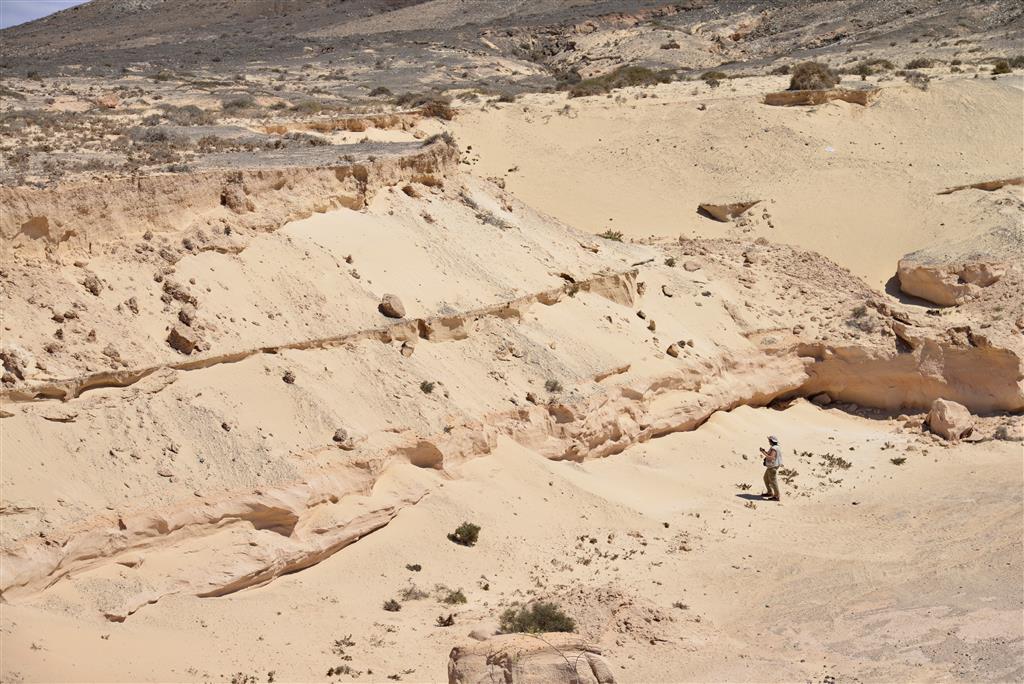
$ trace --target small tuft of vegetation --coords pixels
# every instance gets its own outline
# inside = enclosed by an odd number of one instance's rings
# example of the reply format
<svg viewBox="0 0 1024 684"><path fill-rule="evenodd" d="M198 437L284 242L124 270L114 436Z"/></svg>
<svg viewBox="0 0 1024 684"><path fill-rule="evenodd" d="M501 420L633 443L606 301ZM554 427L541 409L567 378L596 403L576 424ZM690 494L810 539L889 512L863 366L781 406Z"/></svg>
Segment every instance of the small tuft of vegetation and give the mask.
<svg viewBox="0 0 1024 684"><path fill-rule="evenodd" d="M701 80L708 81L714 80L719 81L727 79L728 75L724 72L717 70L711 70L705 72L700 76Z"/></svg>
<svg viewBox="0 0 1024 684"><path fill-rule="evenodd" d="M405 566L407 570L414 572L420 572L422 569L422 565L417 563L418 564L408 564Z"/></svg>
<svg viewBox="0 0 1024 684"><path fill-rule="evenodd" d="M401 610L402 606L398 601L393 599L389 599L383 603L383 610L390 612L397 612Z"/></svg>
<svg viewBox="0 0 1024 684"><path fill-rule="evenodd" d="M497 97L496 101L500 103L512 103L516 101L517 97L516 93L508 92L503 92Z"/></svg>
<svg viewBox="0 0 1024 684"><path fill-rule="evenodd" d="M875 75L887 71L891 71L895 69L895 65L888 60L882 59L872 59L868 60L862 60L846 71L849 73L863 77Z"/></svg>
<svg viewBox="0 0 1024 684"><path fill-rule="evenodd" d="M414 109L418 109L423 116L440 118L446 120L454 119L454 111L451 107L449 98L437 95L430 95L407 93L396 97L395 102L396 106Z"/></svg>
<svg viewBox="0 0 1024 684"><path fill-rule="evenodd" d="M247 94L242 94L230 98L223 102L222 106L222 110L226 112L234 112L256 108L256 102L254 96Z"/></svg>
<svg viewBox="0 0 1024 684"><path fill-rule="evenodd" d="M409 585L409 586L400 591L400 598L403 602L420 600L427 598L429 594L412 584Z"/></svg>
<svg viewBox="0 0 1024 684"><path fill-rule="evenodd" d="M906 82L912 86L925 92L928 88L931 80L929 76L919 71L903 71L901 74Z"/></svg>
<svg viewBox="0 0 1024 684"><path fill-rule="evenodd" d="M455 622L453 614L449 614L446 618L444 615L436 617L436 625L439 627L448 627L453 626Z"/></svg>
<svg viewBox="0 0 1024 684"><path fill-rule="evenodd" d="M836 469L842 470L846 470L852 467L852 463L844 459L840 456L836 456L830 453L827 453L822 455L823 460L821 464L829 471Z"/></svg>
<svg viewBox="0 0 1024 684"><path fill-rule="evenodd" d="M895 457L890 459L890 462L894 465L898 465L896 466L902 465L908 460L904 457Z"/></svg>
<svg viewBox="0 0 1024 684"><path fill-rule="evenodd" d="M563 612L561 608L552 602L540 602L525 606L508 608L500 617L500 632L505 633L517 633L574 632L576 628L575 620Z"/></svg>
<svg viewBox="0 0 1024 684"><path fill-rule="evenodd" d="M456 147L457 145L455 138L450 132L445 131L441 133L431 135L423 141L422 146L425 147L433 144L439 141L442 141L450 147Z"/></svg>
<svg viewBox="0 0 1024 684"><path fill-rule="evenodd" d="M994 65L991 73L994 75L1007 74L1012 72L1012 69L1008 60L1003 59L996 61Z"/></svg>
<svg viewBox="0 0 1024 684"><path fill-rule="evenodd" d="M906 69L911 70L926 68L931 68L935 65L935 61L933 59L925 58L915 58L906 64Z"/></svg>
<svg viewBox="0 0 1024 684"><path fill-rule="evenodd" d="M676 40L672 39L660 45L660 49L665 50L676 49L680 49L680 45Z"/></svg>
<svg viewBox="0 0 1024 684"><path fill-rule="evenodd" d="M467 598L461 589L455 590L447 590L445 594L441 599L443 603L450 605L463 604L467 602Z"/></svg>
<svg viewBox="0 0 1024 684"><path fill-rule="evenodd" d="M392 91L388 88L384 86L378 86L369 91L368 96L373 97L388 96L392 96Z"/></svg>
<svg viewBox="0 0 1024 684"><path fill-rule="evenodd" d="M423 393L427 394L431 394L435 387L435 383L431 381L425 381L427 380L421 382L419 387Z"/></svg>
<svg viewBox="0 0 1024 684"><path fill-rule="evenodd" d="M622 242L624 236L622 232L609 229L601 233L597 236L612 241Z"/></svg>
<svg viewBox="0 0 1024 684"><path fill-rule="evenodd" d="M675 267L677 262L675 258L670 256L671 257L666 258L664 262L665 265L669 267Z"/></svg>
<svg viewBox="0 0 1024 684"><path fill-rule="evenodd" d="M798 64L793 70L788 90L794 91L803 90L829 90L839 83L840 78L828 65L811 61Z"/></svg>
<svg viewBox="0 0 1024 684"><path fill-rule="evenodd" d="M622 66L609 73L600 76L582 80L568 87L570 98L607 94L613 90L626 87L648 86L672 82L674 74L671 70L654 71L646 67L638 66Z"/></svg>
<svg viewBox="0 0 1024 684"><path fill-rule="evenodd" d="M1008 59L1008 63L1011 68L1024 68L1024 55L1018 55Z"/></svg>
<svg viewBox="0 0 1024 684"><path fill-rule="evenodd" d="M559 393L563 391L563 386L561 382L556 379L552 378L545 381L545 389L550 393Z"/></svg>

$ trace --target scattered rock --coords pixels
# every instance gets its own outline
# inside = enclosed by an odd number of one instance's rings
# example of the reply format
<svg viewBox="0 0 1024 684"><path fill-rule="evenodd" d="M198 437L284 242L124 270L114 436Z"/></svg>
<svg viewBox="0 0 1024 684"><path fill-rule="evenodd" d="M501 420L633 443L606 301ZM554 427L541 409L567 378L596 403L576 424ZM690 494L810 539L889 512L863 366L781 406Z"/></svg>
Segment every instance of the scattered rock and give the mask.
<svg viewBox="0 0 1024 684"><path fill-rule="evenodd" d="M698 270L702 267L700 263L692 260L684 261L683 267L685 271L689 272L693 272Z"/></svg>
<svg viewBox="0 0 1024 684"><path fill-rule="evenodd" d="M240 214L253 211L254 206L251 200L247 197L243 187L240 184L234 183L225 188L222 192L220 201L221 205L226 206L234 212Z"/></svg>
<svg viewBox="0 0 1024 684"><path fill-rule="evenodd" d="M663 284L661 290L663 295L670 298L675 296L675 292L673 288L666 284Z"/></svg>
<svg viewBox="0 0 1024 684"><path fill-rule="evenodd" d="M282 376L282 381L288 384L292 384L296 381L296 377L294 373L290 370L286 370Z"/></svg>
<svg viewBox="0 0 1024 684"><path fill-rule="evenodd" d="M173 300L194 305L193 306L197 305L198 301L185 286L173 279L168 277L163 280L163 290L164 294L161 298L167 303Z"/></svg>
<svg viewBox="0 0 1024 684"><path fill-rule="evenodd" d="M675 343L671 343L665 352L670 356L678 358L681 352L680 346Z"/></svg>
<svg viewBox="0 0 1024 684"><path fill-rule="evenodd" d="M184 324L191 327L195 321L196 315L196 310L195 306L187 302L181 309L178 314L179 321Z"/></svg>
<svg viewBox="0 0 1024 684"><path fill-rule="evenodd" d="M365 436L361 435L343 427L339 427L335 432L332 438L340 449L348 451L354 450L359 443L365 440Z"/></svg>
<svg viewBox="0 0 1024 684"><path fill-rule="evenodd" d="M125 306L134 314L139 314L139 308L137 298L134 296L125 301Z"/></svg>
<svg viewBox="0 0 1024 684"><path fill-rule="evenodd" d="M198 334L193 330L187 327L175 325L172 328L167 338L167 342L172 348L181 353L186 355L190 354L198 348L200 340Z"/></svg>
<svg viewBox="0 0 1024 684"><path fill-rule="evenodd" d="M378 307L380 313L390 318L404 318L406 314L405 308L401 301L396 295L390 294L385 294L382 299Z"/></svg>
<svg viewBox="0 0 1024 684"><path fill-rule="evenodd" d="M654 319L651 319L649 322L647 327L649 331L654 332L656 331L656 323Z"/></svg>
<svg viewBox="0 0 1024 684"><path fill-rule="evenodd" d="M828 393L822 393L812 397L811 400L812 403L819 406L825 406L831 404L833 400Z"/></svg>
<svg viewBox="0 0 1024 684"><path fill-rule="evenodd" d="M949 441L959 440L969 435L973 430L974 420L968 409L959 403L943 399L936 399L932 405L927 418L927 422L931 431Z"/></svg>
<svg viewBox="0 0 1024 684"><path fill-rule="evenodd" d="M103 288L103 284L99 277L94 274L88 274L82 282L85 289L95 296L99 296L99 295Z"/></svg>
<svg viewBox="0 0 1024 684"><path fill-rule="evenodd" d="M415 348L415 344L416 344L414 340L405 340L402 344L400 349L400 353L405 357L410 357L413 355Z"/></svg>
<svg viewBox="0 0 1024 684"><path fill-rule="evenodd" d="M25 380L26 371L36 366L33 354L16 344L5 344L0 350L0 360L5 371L18 380Z"/></svg>

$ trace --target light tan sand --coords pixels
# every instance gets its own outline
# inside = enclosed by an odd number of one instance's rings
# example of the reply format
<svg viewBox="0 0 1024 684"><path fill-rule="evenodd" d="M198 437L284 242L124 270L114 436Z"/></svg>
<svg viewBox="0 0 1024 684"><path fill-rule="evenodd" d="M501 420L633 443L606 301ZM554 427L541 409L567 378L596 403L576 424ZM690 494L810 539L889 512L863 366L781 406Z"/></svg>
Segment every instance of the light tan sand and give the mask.
<svg viewBox="0 0 1024 684"><path fill-rule="evenodd" d="M581 229L596 233L614 229L627 235L758 236L819 251L879 287L895 273L895 263L901 255L972 228L978 219L965 196L938 197L935 193L952 185L1020 175L1024 156L1024 129L1021 125L1021 75L998 80L970 79L935 82L926 93L896 80L885 82L879 100L869 108L838 101L815 107L774 107L761 104L762 94L786 88L785 76L728 80L715 90L699 82L672 83L648 89L625 89L608 96L568 99L562 94L525 96L516 102L461 112L452 126L463 148L470 147L474 174L504 178L508 189L529 204ZM763 199L749 212L750 226L716 222L696 214L699 203Z"/></svg>
<svg viewBox="0 0 1024 684"><path fill-rule="evenodd" d="M453 471L456 476L382 530L309 570L225 598L170 597L117 625L79 611L55 590L44 610L6 605L3 612L5 681L219 681L243 671L262 681L274 670L277 681L321 681L329 668L347 663L367 682L404 672L403 681L443 681L447 651L480 621L490 621L511 601L553 596L580 620L585 636L603 646L621 681L680 681L857 680L1018 680L1021 676L1021 476L1019 447L1003 443L915 449L900 468L888 461L912 442L878 423L800 403L785 411L743 408L716 416L696 432L672 435L608 459L581 464L549 462L513 443ZM781 505L756 500L761 470L754 454L768 431L779 435L786 450L786 465L798 471ZM412 584L432 593L437 583L464 590L466 605L444 606L432 597L404 603L400 613L384 612L380 605ZM444 535L465 519L482 525L480 541L473 549L455 546ZM828 452L848 459L853 467L825 475L819 455ZM333 642L351 634L350 662L332 653ZM454 613L455 627L436 628L435 617ZM418 574L404 567L422 563Z"/></svg>

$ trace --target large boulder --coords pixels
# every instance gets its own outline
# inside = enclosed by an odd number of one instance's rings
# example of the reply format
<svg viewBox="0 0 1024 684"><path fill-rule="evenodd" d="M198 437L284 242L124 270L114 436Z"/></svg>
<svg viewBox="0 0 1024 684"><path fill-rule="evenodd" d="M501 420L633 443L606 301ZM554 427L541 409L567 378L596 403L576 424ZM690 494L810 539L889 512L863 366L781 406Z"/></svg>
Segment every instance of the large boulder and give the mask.
<svg viewBox="0 0 1024 684"><path fill-rule="evenodd" d="M947 440L958 440L971 434L973 430L974 420L968 409L959 403L943 399L936 399L933 403L927 418L927 422L931 431Z"/></svg>
<svg viewBox="0 0 1024 684"><path fill-rule="evenodd" d="M510 634L498 635L484 641L475 641L453 648L449 656L448 673L449 684L475 684L479 682L501 682L505 684L610 684L615 682L613 673L597 647L589 644L579 635L566 633L545 633L536 635L528 634Z"/></svg>

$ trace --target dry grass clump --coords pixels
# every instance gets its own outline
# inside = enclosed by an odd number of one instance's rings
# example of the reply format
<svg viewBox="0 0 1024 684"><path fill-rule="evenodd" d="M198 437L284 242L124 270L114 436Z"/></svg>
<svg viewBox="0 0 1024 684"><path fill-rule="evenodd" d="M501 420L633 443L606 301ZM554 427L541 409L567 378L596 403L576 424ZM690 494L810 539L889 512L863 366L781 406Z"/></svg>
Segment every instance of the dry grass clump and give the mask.
<svg viewBox="0 0 1024 684"><path fill-rule="evenodd" d="M829 90L839 83L840 77L828 65L809 61L798 64L793 70L788 90L794 91L803 90Z"/></svg>
<svg viewBox="0 0 1024 684"><path fill-rule="evenodd" d="M927 58L916 58L907 63L906 69L911 70L926 68L932 68L935 64L935 60Z"/></svg>
<svg viewBox="0 0 1024 684"><path fill-rule="evenodd" d="M453 120L454 112L450 105L451 99L439 95L407 93L396 98L395 103L399 107L418 109L421 114L428 117L436 117L445 120Z"/></svg>
<svg viewBox="0 0 1024 684"><path fill-rule="evenodd" d="M927 90L931 79L928 75L918 71L904 71L900 73L908 84L923 91Z"/></svg>
<svg viewBox="0 0 1024 684"><path fill-rule="evenodd" d="M894 64L888 60L884 59L866 59L859 62L846 71L849 73L863 77L875 75L887 71L891 71L896 68Z"/></svg>
<svg viewBox="0 0 1024 684"><path fill-rule="evenodd" d="M530 605L509 608L500 617L500 632L505 633L517 633L574 632L576 628L575 621L558 606L550 602L541 602Z"/></svg>
<svg viewBox="0 0 1024 684"><path fill-rule="evenodd" d="M674 74L671 70L655 71L645 67L637 66L622 66L607 74L589 79L584 79L569 88L569 97L580 97L606 94L615 89L636 86L647 86L671 82Z"/></svg>
<svg viewBox="0 0 1024 684"><path fill-rule="evenodd" d="M177 106L165 104L161 106L164 118L171 123L183 126L190 126L211 125L216 123L218 119L216 112L203 109L195 105Z"/></svg>
<svg viewBox="0 0 1024 684"><path fill-rule="evenodd" d="M991 73L995 75L1011 73L1012 69L1010 64L1008 60L997 60L994 65Z"/></svg>

